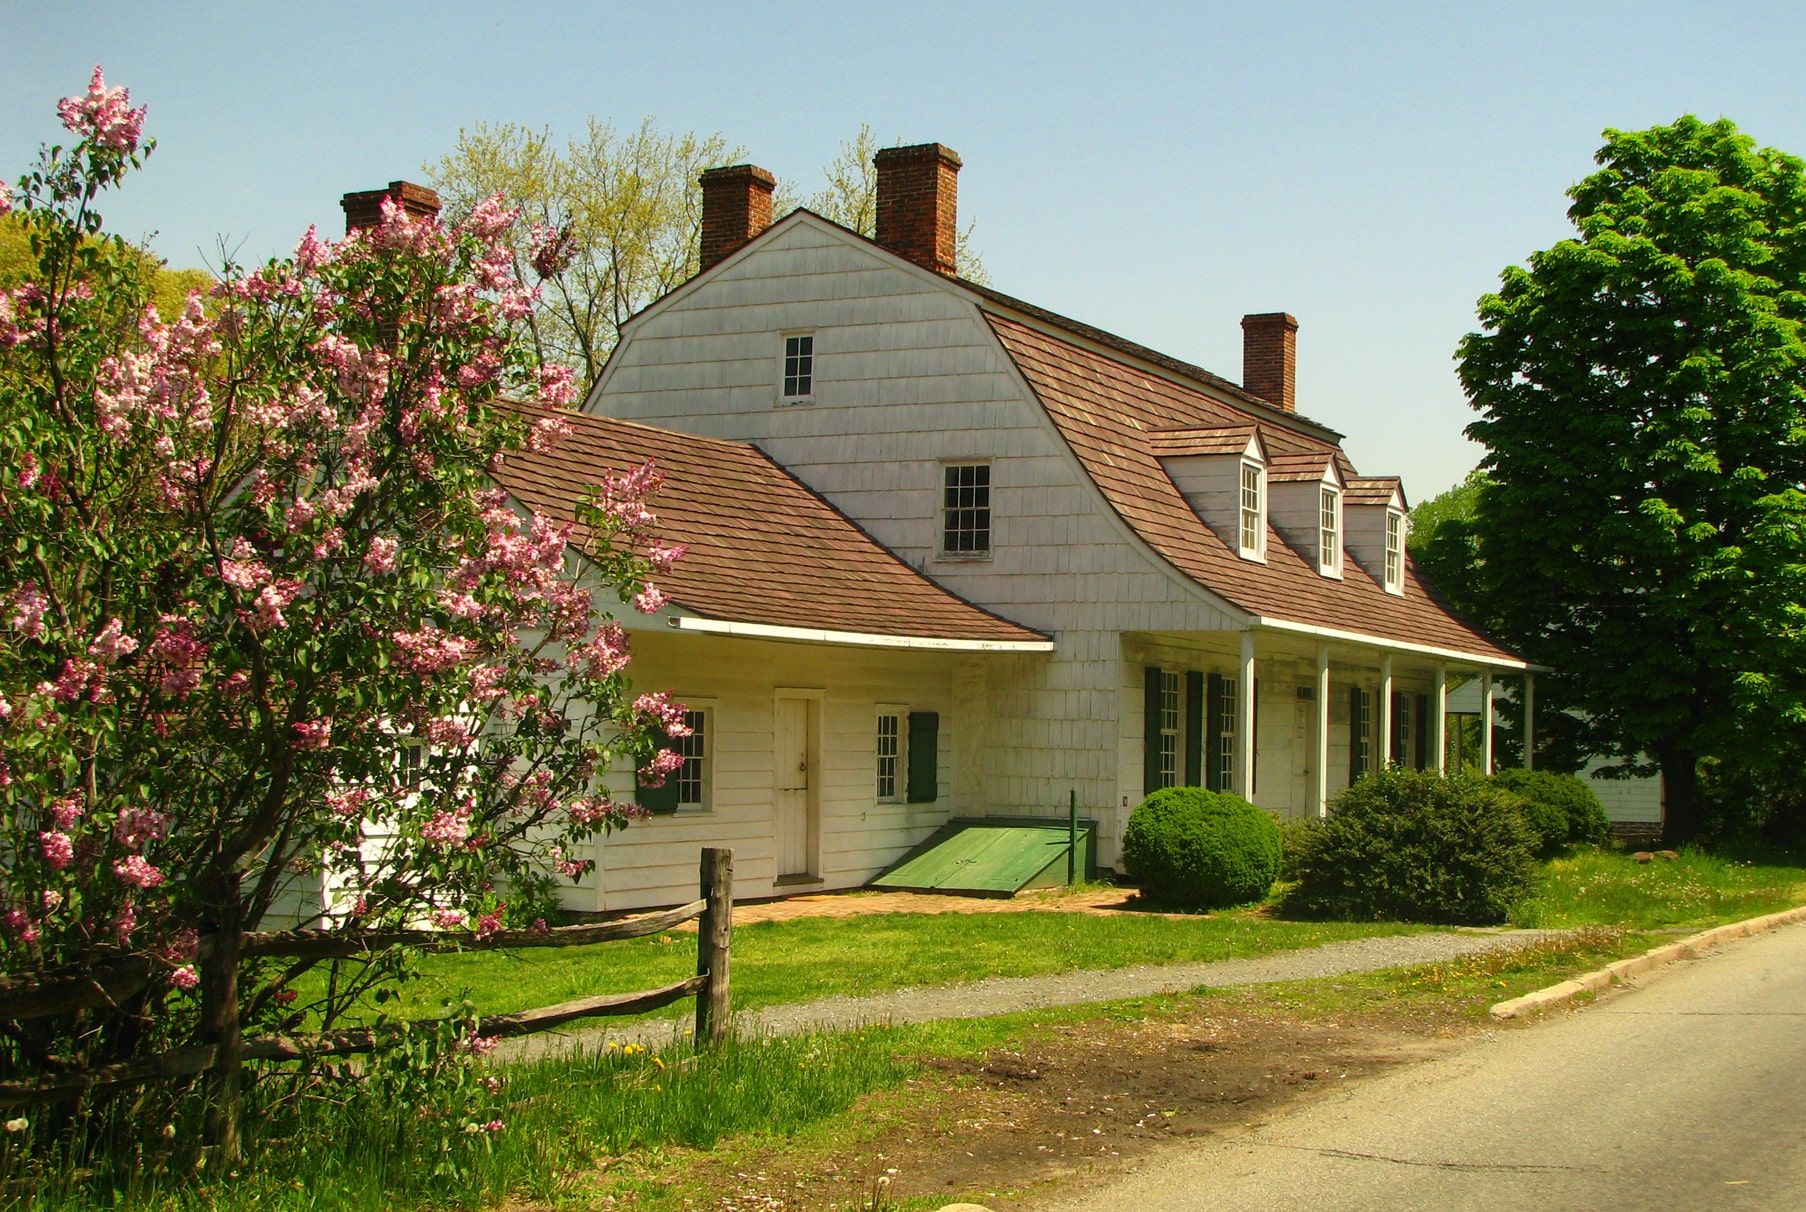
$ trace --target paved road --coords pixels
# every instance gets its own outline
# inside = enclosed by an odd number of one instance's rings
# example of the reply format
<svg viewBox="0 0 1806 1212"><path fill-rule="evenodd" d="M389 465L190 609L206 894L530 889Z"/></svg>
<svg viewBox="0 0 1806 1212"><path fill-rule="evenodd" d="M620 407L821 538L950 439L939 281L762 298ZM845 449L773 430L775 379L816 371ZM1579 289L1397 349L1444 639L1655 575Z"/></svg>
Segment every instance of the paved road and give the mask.
<svg viewBox="0 0 1806 1212"><path fill-rule="evenodd" d="M1044 1212L1101 1212L1277 1209L1345 1212L1474 1209L1636 1209L1640 1212L1806 1209L1806 925L1794 925L1735 944L1675 967L1594 1007L1484 1038L1440 1059L1396 1071L1238 1137L1160 1154L1122 1181Z"/></svg>

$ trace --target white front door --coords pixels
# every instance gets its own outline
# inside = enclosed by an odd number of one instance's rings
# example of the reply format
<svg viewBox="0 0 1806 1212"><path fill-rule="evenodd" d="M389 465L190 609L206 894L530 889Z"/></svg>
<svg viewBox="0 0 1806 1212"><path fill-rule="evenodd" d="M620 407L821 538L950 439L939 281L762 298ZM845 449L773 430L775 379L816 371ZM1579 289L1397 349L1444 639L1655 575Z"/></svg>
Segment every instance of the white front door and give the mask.
<svg viewBox="0 0 1806 1212"><path fill-rule="evenodd" d="M774 792L774 820L778 878L811 875L811 786L813 779L810 758L810 700L802 698L778 698L776 702Z"/></svg>
<svg viewBox="0 0 1806 1212"><path fill-rule="evenodd" d="M1318 711L1313 687L1309 698L1297 697L1293 741L1296 772L1287 816L1296 817L1314 815L1314 790L1316 786L1317 738Z"/></svg>

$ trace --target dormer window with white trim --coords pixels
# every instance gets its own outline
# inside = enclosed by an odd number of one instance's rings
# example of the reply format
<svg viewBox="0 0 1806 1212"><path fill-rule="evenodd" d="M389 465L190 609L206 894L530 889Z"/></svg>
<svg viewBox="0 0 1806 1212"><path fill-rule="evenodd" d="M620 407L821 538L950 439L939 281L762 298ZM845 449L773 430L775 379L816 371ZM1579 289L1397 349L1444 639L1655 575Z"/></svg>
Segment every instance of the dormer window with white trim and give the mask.
<svg viewBox="0 0 1806 1212"><path fill-rule="evenodd" d="M813 397L814 367L813 333L785 335L782 374L782 400L785 404L806 402Z"/></svg>
<svg viewBox="0 0 1806 1212"><path fill-rule="evenodd" d="M1403 594L1403 563L1405 532L1405 515L1397 510L1388 510L1386 514L1384 588L1390 593Z"/></svg>
<svg viewBox="0 0 1806 1212"><path fill-rule="evenodd" d="M1245 558L1263 560L1265 552L1266 514L1265 507L1265 470L1260 464L1250 461L1242 461L1240 472L1239 554Z"/></svg>
<svg viewBox="0 0 1806 1212"><path fill-rule="evenodd" d="M1319 572L1326 576L1339 577L1341 573L1342 496L1340 491L1326 484L1321 490L1319 516Z"/></svg>

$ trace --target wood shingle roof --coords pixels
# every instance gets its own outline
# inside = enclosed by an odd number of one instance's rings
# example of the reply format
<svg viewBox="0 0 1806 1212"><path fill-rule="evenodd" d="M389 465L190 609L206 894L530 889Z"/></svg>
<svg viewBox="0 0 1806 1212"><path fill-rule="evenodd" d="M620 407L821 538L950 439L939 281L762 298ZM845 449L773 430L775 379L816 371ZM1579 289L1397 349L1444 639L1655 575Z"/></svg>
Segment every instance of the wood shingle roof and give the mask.
<svg viewBox="0 0 1806 1212"><path fill-rule="evenodd" d="M657 518L655 537L668 544L686 544L689 550L669 572L655 577L656 586L686 612L715 620L863 635L966 641L1037 642L1048 637L976 607L918 573L751 444L696 436L589 414L560 413L570 431L550 452L512 451L495 475L505 489L528 508L569 521L590 484L652 460L665 482L649 503Z"/></svg>

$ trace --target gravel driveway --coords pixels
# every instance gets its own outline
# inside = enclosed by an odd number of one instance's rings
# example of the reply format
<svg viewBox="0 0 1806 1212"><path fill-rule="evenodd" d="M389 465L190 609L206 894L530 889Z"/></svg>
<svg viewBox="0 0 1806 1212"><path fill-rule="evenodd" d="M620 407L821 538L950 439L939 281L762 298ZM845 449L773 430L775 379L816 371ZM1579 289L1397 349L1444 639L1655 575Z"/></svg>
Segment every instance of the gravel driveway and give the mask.
<svg viewBox="0 0 1806 1212"><path fill-rule="evenodd" d="M1071 1005L1186 991L1205 986L1221 988L1309 979L1445 961L1459 957L1521 947L1561 935L1561 930L1453 930L1442 932L1366 938L1247 959L1084 971L1028 977L993 978L964 984L905 989L864 997L842 996L774 1006L735 1015L735 1030L747 1034L798 1034L819 1030L849 1030L871 1025L985 1017L1029 1009ZM505 1042L499 1054L503 1059L522 1060L600 1046L606 1039L663 1045L680 1032L687 1035L687 1024L665 1020L544 1033Z"/></svg>

